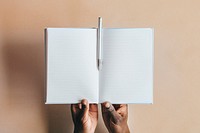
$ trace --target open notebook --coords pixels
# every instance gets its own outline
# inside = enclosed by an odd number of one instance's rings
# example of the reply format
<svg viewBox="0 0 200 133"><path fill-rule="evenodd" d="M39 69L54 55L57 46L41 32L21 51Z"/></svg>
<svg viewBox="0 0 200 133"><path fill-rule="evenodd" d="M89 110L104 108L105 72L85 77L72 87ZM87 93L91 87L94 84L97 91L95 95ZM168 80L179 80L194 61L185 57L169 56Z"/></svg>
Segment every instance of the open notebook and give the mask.
<svg viewBox="0 0 200 133"><path fill-rule="evenodd" d="M45 28L46 52L46 104L65 104L78 103L82 98L86 99L91 103L101 103L109 100L112 103L153 103L153 30L149 28L106 28L102 29L103 37L102 35L103 53L103 65L100 71L97 68L97 28Z"/></svg>

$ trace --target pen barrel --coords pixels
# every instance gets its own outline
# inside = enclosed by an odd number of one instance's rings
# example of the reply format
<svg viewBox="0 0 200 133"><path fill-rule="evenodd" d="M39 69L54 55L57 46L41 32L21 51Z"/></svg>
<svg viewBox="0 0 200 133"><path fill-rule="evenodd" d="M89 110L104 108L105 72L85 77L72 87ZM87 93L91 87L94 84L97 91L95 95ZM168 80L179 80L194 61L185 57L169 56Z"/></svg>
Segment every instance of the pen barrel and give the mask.
<svg viewBox="0 0 200 133"><path fill-rule="evenodd" d="M98 22L98 32L97 36L98 34L97 38L98 48L97 47L98 53L98 59L102 59L103 57L103 53L102 49L103 51L102 40L102 19L103 18L99 17Z"/></svg>

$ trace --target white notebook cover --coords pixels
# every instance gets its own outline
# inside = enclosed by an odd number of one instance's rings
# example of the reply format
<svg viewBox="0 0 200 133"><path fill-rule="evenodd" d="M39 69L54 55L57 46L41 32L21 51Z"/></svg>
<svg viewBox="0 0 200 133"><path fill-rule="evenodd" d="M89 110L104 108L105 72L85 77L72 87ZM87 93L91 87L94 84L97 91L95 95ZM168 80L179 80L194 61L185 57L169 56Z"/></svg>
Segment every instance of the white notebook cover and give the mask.
<svg viewBox="0 0 200 133"><path fill-rule="evenodd" d="M81 99L85 98L91 103L101 103L105 101L109 101L112 103L153 103L153 42L154 44L153 35L153 29L147 28L133 28L117 29L107 28L103 29L103 69L99 72L97 68L97 61L96 57L97 49L96 45L97 41L97 29L93 28L47 28L45 31L46 68L46 104L65 104L78 103Z"/></svg>

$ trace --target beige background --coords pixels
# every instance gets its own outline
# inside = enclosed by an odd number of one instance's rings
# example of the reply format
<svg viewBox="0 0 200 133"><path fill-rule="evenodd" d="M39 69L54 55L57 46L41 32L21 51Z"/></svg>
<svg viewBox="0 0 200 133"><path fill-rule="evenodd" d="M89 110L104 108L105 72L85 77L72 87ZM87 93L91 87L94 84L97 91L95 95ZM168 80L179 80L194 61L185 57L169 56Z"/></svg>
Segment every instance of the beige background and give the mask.
<svg viewBox="0 0 200 133"><path fill-rule="evenodd" d="M151 27L155 28L155 60L154 105L129 105L129 124L131 132L140 133L200 133L200 49L200 0L108 0L12 0L0 0L0 133L71 133L73 128L69 106L63 105L44 105L43 99L44 97L44 58L43 29L46 27L97 27L97 17L102 15L104 23L104 27ZM107 132L100 116L97 133L102 133Z"/></svg>

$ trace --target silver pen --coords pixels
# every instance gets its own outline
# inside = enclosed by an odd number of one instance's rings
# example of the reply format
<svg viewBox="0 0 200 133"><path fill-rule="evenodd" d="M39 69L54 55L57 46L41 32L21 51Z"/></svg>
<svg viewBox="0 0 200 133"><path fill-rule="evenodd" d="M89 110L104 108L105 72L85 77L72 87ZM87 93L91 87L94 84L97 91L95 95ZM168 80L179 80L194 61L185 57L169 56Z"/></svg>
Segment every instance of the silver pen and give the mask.
<svg viewBox="0 0 200 133"><path fill-rule="evenodd" d="M98 19L98 28L97 39L97 43L98 47L97 45L98 54L97 57L98 55L97 59L98 63L97 61L98 66L98 70L101 70L102 69L103 61L103 52L102 37L102 19L100 16Z"/></svg>

